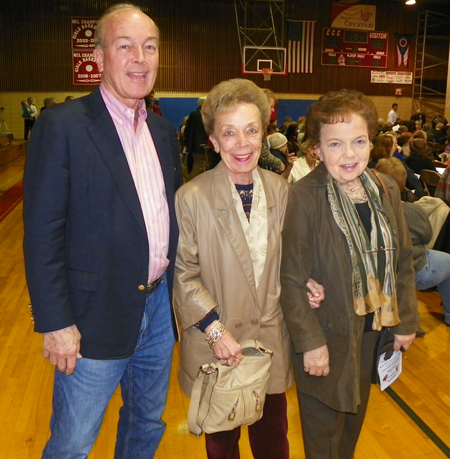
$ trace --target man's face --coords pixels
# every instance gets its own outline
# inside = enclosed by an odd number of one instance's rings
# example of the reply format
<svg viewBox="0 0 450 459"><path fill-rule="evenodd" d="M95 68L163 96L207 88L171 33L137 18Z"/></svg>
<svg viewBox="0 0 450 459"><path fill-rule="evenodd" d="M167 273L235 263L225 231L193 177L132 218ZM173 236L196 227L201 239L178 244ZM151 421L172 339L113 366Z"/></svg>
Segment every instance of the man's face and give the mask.
<svg viewBox="0 0 450 459"><path fill-rule="evenodd" d="M102 84L119 100L129 108L136 109L140 99L144 98L151 90L156 79L159 61L159 40L158 31L153 21L145 14L135 9L124 9L111 14L104 26L103 41L104 49L95 49L94 53L99 69L102 73Z"/></svg>

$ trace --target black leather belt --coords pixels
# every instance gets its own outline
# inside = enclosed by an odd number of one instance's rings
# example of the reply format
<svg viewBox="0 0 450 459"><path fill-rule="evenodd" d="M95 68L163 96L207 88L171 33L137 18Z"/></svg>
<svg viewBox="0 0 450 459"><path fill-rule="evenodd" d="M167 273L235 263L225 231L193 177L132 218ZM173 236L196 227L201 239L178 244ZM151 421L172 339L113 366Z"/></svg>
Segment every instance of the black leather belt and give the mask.
<svg viewBox="0 0 450 459"><path fill-rule="evenodd" d="M146 295L149 295L156 291L156 290L162 281L163 280L163 276L160 277L160 278L148 285L147 284L146 291Z"/></svg>

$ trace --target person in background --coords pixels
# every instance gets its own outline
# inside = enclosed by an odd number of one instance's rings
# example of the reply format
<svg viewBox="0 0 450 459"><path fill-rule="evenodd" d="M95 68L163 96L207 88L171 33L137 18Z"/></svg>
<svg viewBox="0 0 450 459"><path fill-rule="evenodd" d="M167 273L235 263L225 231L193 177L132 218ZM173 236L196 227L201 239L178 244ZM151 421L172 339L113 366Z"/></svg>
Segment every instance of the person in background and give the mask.
<svg viewBox="0 0 450 459"><path fill-rule="evenodd" d="M262 90L249 80L233 79L219 84L212 89L203 105L202 114L205 127L216 152L221 154L222 160L215 168L200 175L180 188L176 195L176 209L180 232L176 266L175 301L177 315L182 331L178 380L184 393L190 397L196 375L201 364L217 361L231 365L239 365L242 358L240 343L247 339L256 339L274 352L267 394L262 418L247 428L254 459L289 459L286 391L292 383L291 362L287 329L279 303L280 292L279 273L281 254L281 230L284 218L288 188L287 182L276 174L258 167L263 135L269 120L268 100ZM207 458L212 459L238 459L241 428L205 435ZM308 285L316 296L317 304L323 299L323 289L312 285L311 280Z"/></svg>
<svg viewBox="0 0 450 459"><path fill-rule="evenodd" d="M24 109L22 112L22 116L24 119L24 140L28 140L29 136L30 133L33 127L36 120L38 114L37 111L33 97L28 97L27 101L27 105L29 114L27 118L23 116L24 114ZM24 107L22 104L22 108Z"/></svg>
<svg viewBox="0 0 450 459"><path fill-rule="evenodd" d="M30 108L26 100L22 100L21 103L21 117L25 119L23 120L29 119L31 112ZM26 134L26 131L25 132Z"/></svg>
<svg viewBox="0 0 450 459"><path fill-rule="evenodd" d="M184 130L184 141L187 153L186 164L187 170L187 174L184 179L185 182L190 180L208 169L208 159L206 151L206 147L208 143L208 136L204 127L201 115L201 108L206 98L202 96L197 99L197 109L190 113L186 122L186 126Z"/></svg>
<svg viewBox="0 0 450 459"><path fill-rule="evenodd" d="M319 157L316 152L314 147L310 143L309 141L305 141L301 146L301 154L294 164L288 178L288 182L292 184L296 182L302 178L316 168L320 162Z"/></svg>
<svg viewBox="0 0 450 459"><path fill-rule="evenodd" d="M290 187L287 209L282 234L281 289L281 305L293 345L293 359L306 459L352 459L364 420L370 392L376 342L383 327L390 328L395 337L394 350L408 349L419 327L419 317L415 290L411 241L402 211L398 186L388 177L382 177L391 197L386 196L379 180L368 167L371 142L377 130L377 112L372 101L357 91L342 90L327 93L309 108L307 115L308 137L322 161L314 170ZM325 289L326 297L319 308L311 308L308 301L306 280L316 279Z"/></svg>
<svg viewBox="0 0 450 459"><path fill-rule="evenodd" d="M293 152L289 152L289 143L285 135L278 132L271 135L268 139L270 146L270 150L271 154L272 154L283 162L285 168L281 174L284 178L288 178L293 166L297 159L297 155Z"/></svg>
<svg viewBox="0 0 450 459"><path fill-rule="evenodd" d="M155 96L155 92L153 89L145 98L145 99L147 110L152 111L156 114L162 117L163 115L162 111L159 106L156 102Z"/></svg>
<svg viewBox="0 0 450 459"><path fill-rule="evenodd" d="M442 199L450 207L450 164L444 171L438 183L435 193L435 197Z"/></svg>
<svg viewBox="0 0 450 459"><path fill-rule="evenodd" d="M74 98L74 97L70 95L68 97L67 95L64 101L65 102L69 102L75 99Z"/></svg>
<svg viewBox="0 0 450 459"><path fill-rule="evenodd" d="M413 140L413 134L409 132L404 132L399 136L398 141L398 145L401 147L404 160L406 157L410 156L410 146ZM399 158L397 158L401 160L403 159Z"/></svg>
<svg viewBox="0 0 450 459"><path fill-rule="evenodd" d="M393 136L388 134L380 134L375 137L370 153L370 161L368 165L371 168L375 168L378 161L382 158L388 158L393 156L396 151ZM405 160L403 164L407 172L407 185L408 189L412 190L419 199L426 195L421 185L419 180L412 169L408 167Z"/></svg>
<svg viewBox="0 0 450 459"><path fill-rule="evenodd" d="M53 106L57 104L55 98L46 98L43 103L44 103L43 107L41 108L40 113L42 113L42 111Z"/></svg>
<svg viewBox="0 0 450 459"><path fill-rule="evenodd" d="M273 155L269 150L270 146L266 135L264 135L262 139L262 144L260 157L259 164L261 167L269 169L280 174L284 171L285 167L284 163L278 158ZM266 96L268 101L269 106L268 110L271 117L274 113L277 100L274 93L270 90L266 88L262 89L262 90Z"/></svg>
<svg viewBox="0 0 450 459"><path fill-rule="evenodd" d="M432 162L434 158L431 148L427 144L426 140L417 138L413 140L410 146L410 156L404 160L408 167L413 170L415 174L420 174L423 169L431 170L436 172L436 169Z"/></svg>
<svg viewBox="0 0 450 459"><path fill-rule="evenodd" d="M153 20L132 4L117 4L105 11L96 26L94 56L102 76L100 87L89 95L44 111L37 122L28 148L24 182L24 250L27 282L31 300L36 332L43 334L44 355L55 368L51 433L43 453L43 459L78 459L87 457L97 437L107 405L120 383L123 402L120 411L115 452L115 458L152 459L165 430L165 424L161 417L165 407L176 332L171 297L178 231L174 206L174 194L182 182L178 143L173 126L166 120L146 110L144 98L151 90L157 75L159 59L159 31Z"/></svg>
<svg viewBox="0 0 450 459"><path fill-rule="evenodd" d="M290 116L286 116L284 119L283 125L280 127L279 131L281 134L286 135L287 130L289 125L292 123L292 119Z"/></svg>
<svg viewBox="0 0 450 459"><path fill-rule="evenodd" d="M268 137L274 133L279 131L276 125L272 123L269 123L266 130L267 137Z"/></svg>
<svg viewBox="0 0 450 459"><path fill-rule="evenodd" d="M397 113L398 109L398 105L397 103L393 103L391 109L388 114L387 117L387 122L391 124L393 126L397 124L398 117Z"/></svg>
<svg viewBox="0 0 450 459"><path fill-rule="evenodd" d="M415 122L416 121L420 121L422 125L426 123L426 117L421 108L417 109L416 113L411 116L410 120Z"/></svg>
<svg viewBox="0 0 450 459"><path fill-rule="evenodd" d="M419 205L408 202L403 202L403 211L412 240L413 248L414 268L416 273L415 284L417 290L425 290L436 286L441 296L444 313L445 324L450 327L450 254L445 252L429 249L425 247L431 241L433 234L432 226L425 210ZM390 176L397 184L402 193L406 182L406 173L403 166L394 158L380 160L376 167L378 171Z"/></svg>

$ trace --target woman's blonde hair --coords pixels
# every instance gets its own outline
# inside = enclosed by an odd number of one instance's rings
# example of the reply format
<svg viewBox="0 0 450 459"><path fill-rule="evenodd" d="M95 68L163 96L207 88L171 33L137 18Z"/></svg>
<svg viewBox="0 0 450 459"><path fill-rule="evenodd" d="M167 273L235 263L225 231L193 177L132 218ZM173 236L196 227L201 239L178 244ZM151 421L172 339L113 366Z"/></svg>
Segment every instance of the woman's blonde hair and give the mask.
<svg viewBox="0 0 450 459"><path fill-rule="evenodd" d="M256 105L260 113L262 125L264 132L269 122L270 117L268 100L265 93L252 81L244 79L233 79L224 81L213 87L202 106L201 110L203 123L208 136L214 132L214 126L217 115L231 112L239 105L246 103Z"/></svg>
<svg viewBox="0 0 450 459"><path fill-rule="evenodd" d="M390 176L397 184L399 187L401 193L405 187L407 179L407 174L406 169L403 164L400 160L394 157L388 158L383 158L379 160L375 168L378 171Z"/></svg>

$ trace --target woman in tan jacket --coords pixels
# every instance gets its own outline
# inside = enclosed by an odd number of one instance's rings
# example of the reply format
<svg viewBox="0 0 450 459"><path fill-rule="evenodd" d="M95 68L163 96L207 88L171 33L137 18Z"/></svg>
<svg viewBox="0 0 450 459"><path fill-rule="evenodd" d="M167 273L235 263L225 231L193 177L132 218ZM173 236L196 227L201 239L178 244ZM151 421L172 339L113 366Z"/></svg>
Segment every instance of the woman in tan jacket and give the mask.
<svg viewBox="0 0 450 459"><path fill-rule="evenodd" d="M294 347L294 371L298 393L306 459L352 459L368 403L376 342L382 327L390 328L395 336L394 350L408 349L419 327L411 242L402 211L398 186L387 176L383 176L390 199L385 194L379 180L367 167L372 140L376 130L378 117L373 103L360 92L343 90L328 93L310 107L307 117L308 136L323 163L291 187L283 232L283 252L281 268L281 305ZM311 276L325 287L325 299L320 308L312 309L305 294L306 282Z"/></svg>
<svg viewBox="0 0 450 459"><path fill-rule="evenodd" d="M242 355L239 343L247 339L257 339L273 352L273 360L263 417L248 429L254 459L287 459L289 455L285 391L292 385L290 350L288 332L279 303L280 291L281 232L287 200L288 186L286 181L275 173L257 168L261 147L261 139L269 120L269 109L266 96L255 84L247 80L236 79L220 83L211 91L202 107L203 122L217 153L221 154L221 161L215 169L202 174L179 189L176 198L176 209L180 230L176 267L175 294L177 316L183 330L181 340L181 358L178 378L183 391L189 396L200 365L218 360L229 365L239 365ZM205 434L208 459L239 458L240 428L227 432Z"/></svg>

